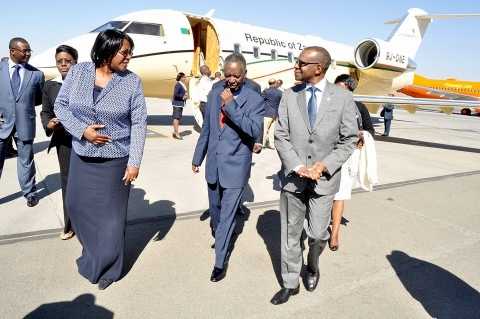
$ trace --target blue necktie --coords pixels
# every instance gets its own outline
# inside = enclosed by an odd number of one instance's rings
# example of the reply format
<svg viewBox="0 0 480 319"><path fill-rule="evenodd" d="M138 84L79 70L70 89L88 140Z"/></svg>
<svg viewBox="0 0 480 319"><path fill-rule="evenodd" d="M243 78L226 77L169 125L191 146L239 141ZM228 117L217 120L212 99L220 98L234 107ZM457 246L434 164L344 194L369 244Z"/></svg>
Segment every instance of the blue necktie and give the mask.
<svg viewBox="0 0 480 319"><path fill-rule="evenodd" d="M15 69L12 75L11 81L11 85L13 92L14 96L17 97L19 93L20 86L21 80L19 72L19 70L21 66L17 64L14 68L16 68Z"/></svg>
<svg viewBox="0 0 480 319"><path fill-rule="evenodd" d="M316 92L319 89L313 86L307 89L310 91L311 95L310 99L308 103L308 113L310 125L311 129L313 129L315 124L317 113L317 103Z"/></svg>

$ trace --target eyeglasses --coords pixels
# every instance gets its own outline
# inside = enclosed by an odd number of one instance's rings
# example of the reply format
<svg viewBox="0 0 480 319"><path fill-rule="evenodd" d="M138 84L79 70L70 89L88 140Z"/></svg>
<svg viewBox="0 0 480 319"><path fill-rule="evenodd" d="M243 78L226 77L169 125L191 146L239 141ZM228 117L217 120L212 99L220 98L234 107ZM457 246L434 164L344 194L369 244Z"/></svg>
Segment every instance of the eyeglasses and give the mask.
<svg viewBox="0 0 480 319"><path fill-rule="evenodd" d="M11 50L15 50L19 52L20 52L25 55L26 54L31 54L33 51L31 49L27 49L21 50L17 48L11 48Z"/></svg>
<svg viewBox="0 0 480 319"><path fill-rule="evenodd" d="M68 65L73 63L73 60L69 59L58 59L57 61L56 59L56 64L59 65L67 64Z"/></svg>
<svg viewBox="0 0 480 319"><path fill-rule="evenodd" d="M305 62L299 59L296 61L296 65L297 64L299 68L301 68L308 65L315 64L321 64L319 63L315 63Z"/></svg>
<svg viewBox="0 0 480 319"><path fill-rule="evenodd" d="M128 56L132 57L133 55L133 50L128 49L128 50L119 51L118 54L122 55L125 58L130 57Z"/></svg>

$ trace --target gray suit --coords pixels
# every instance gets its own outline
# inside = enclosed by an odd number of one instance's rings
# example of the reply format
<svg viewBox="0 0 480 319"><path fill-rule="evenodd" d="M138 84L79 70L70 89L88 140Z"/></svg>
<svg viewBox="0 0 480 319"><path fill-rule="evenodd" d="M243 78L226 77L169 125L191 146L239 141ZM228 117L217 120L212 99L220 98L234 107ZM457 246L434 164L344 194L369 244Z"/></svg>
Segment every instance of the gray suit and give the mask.
<svg viewBox="0 0 480 319"><path fill-rule="evenodd" d="M35 191L35 167L33 159L33 142L36 130L35 123L35 105L41 104L42 94L42 89L44 81L43 73L27 63L24 67L24 73L19 92L16 96L13 93L10 77L8 59L5 59L0 62L0 116L3 120L0 124L0 178L2 172L4 163L7 139L13 135L16 141L18 150L17 170L19 182L24 196L27 196Z"/></svg>
<svg viewBox="0 0 480 319"><path fill-rule="evenodd" d="M305 229L312 245L328 239L328 228L334 194L338 191L340 182L340 168L354 150L358 131L355 115L355 106L351 93L327 82L317 113L316 121L314 127L310 127L307 109L305 83L295 86L285 91L279 106L279 115L275 133L275 145L283 166L279 173L282 190L280 199L282 255L282 275L285 288L297 288L302 264L302 253L300 245L300 237L305 224ZM328 171L316 182L298 176L293 170L301 165L309 167L318 161L323 161Z"/></svg>

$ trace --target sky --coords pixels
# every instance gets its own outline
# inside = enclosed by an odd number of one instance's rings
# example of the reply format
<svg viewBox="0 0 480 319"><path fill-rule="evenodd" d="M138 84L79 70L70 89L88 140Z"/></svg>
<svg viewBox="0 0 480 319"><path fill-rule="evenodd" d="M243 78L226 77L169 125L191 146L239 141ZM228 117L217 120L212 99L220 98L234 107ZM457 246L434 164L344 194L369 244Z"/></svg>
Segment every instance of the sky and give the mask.
<svg viewBox="0 0 480 319"><path fill-rule="evenodd" d="M351 1L297 0L293 1L245 0L236 3L232 1L209 1L189 0L175 1L133 0L127 1L95 0L64 1L51 0L45 1L25 0L10 2L2 7L0 18L0 56L8 56L8 40L16 35L28 39L35 54L77 35L90 31L115 17L129 12L148 9L171 9L201 14L205 14L211 9L216 9L214 17L235 21L301 34L319 36L327 40L353 45L363 38L370 37L387 39L394 26L384 24L385 21L403 17L409 8L420 8L430 13L480 13L480 0L435 0ZM465 80L480 81L480 68L476 61L480 47L478 32L480 28L480 17L434 21L429 27L415 59L418 73L433 78L444 78L451 77Z"/></svg>

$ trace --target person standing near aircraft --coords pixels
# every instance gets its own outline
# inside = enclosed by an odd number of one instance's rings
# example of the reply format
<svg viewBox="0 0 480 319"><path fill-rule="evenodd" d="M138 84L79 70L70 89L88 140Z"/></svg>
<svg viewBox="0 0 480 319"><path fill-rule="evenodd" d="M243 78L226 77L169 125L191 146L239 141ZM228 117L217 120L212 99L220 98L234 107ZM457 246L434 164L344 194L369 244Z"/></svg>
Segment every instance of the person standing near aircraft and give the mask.
<svg viewBox="0 0 480 319"><path fill-rule="evenodd" d="M289 297L299 293L299 279L303 264L302 251L300 240L304 226L308 239L309 248L305 278L306 290L313 291L317 286L320 275L318 262L320 256L326 245L329 235L328 231L334 194L338 191L340 180L339 170L354 150L358 132L355 116L355 107L351 93L326 81L325 76L331 62L330 54L323 47L306 47L301 53L294 67L295 79L302 82L284 92L279 108L279 115L275 133L275 145L282 164L279 176L282 189L280 197L281 241L281 272L284 286L271 298L271 303L275 305L282 304L288 301Z"/></svg>
<svg viewBox="0 0 480 319"><path fill-rule="evenodd" d="M56 147L57 154L60 170L62 195L64 218L64 228L60 238L63 240L68 240L74 236L74 232L72 228L66 204L66 192L70 162L72 137L64 128L54 113L54 104L64 79L71 67L77 63L78 58L78 54L77 50L67 45L62 45L56 48L55 59L60 76L46 82L43 89L41 120L47 136L52 136L47 153L52 147Z"/></svg>
<svg viewBox="0 0 480 319"><path fill-rule="evenodd" d="M283 80L279 79L276 81L276 85L277 89L279 89L283 94L284 88L282 87L283 83Z"/></svg>
<svg viewBox="0 0 480 319"><path fill-rule="evenodd" d="M274 79L270 79L268 83L269 83L269 88L265 89L262 93L265 103L264 129L263 140L263 147L268 148L274 149L273 145L274 141L274 131L276 118L278 117L278 106L282 97L282 92L276 87L277 81Z"/></svg>
<svg viewBox="0 0 480 319"><path fill-rule="evenodd" d="M205 110L207 101L207 97L212 88L213 83L211 79L210 78L211 72L208 66L203 64L200 68L201 77L198 83L196 88L199 101L200 101L200 110L202 114L203 119L205 120Z"/></svg>
<svg viewBox="0 0 480 319"><path fill-rule="evenodd" d="M390 103L385 103L384 105L383 103L383 108L380 114L380 116L384 118L384 124L385 128L384 132L381 136L386 136L388 137L390 133L391 123L393 119L393 111L395 107L394 104ZM389 96L394 96L394 94L389 94Z"/></svg>
<svg viewBox="0 0 480 319"><path fill-rule="evenodd" d="M17 37L11 39L9 43L10 58L0 61L0 178L2 173L9 140L13 137L16 143L18 152L17 165L17 174L22 193L26 199L28 208L38 205L38 199L35 194L36 193L35 168L33 146L36 131L35 118L35 106L41 104L44 81L44 76L42 72L28 64L32 51L28 42L24 38Z"/></svg>
<svg viewBox="0 0 480 319"><path fill-rule="evenodd" d="M179 128L180 122L182 118L183 109L185 105L185 101L188 97L187 89L186 85L187 83L187 79L186 75L182 72L177 74L176 81L177 81L174 89L172 100L173 112L172 116L173 120L172 124L174 131L172 135L174 139L183 140L182 136L179 133Z"/></svg>
<svg viewBox="0 0 480 319"><path fill-rule="evenodd" d="M62 124L72 136L73 151L70 162L69 178L67 186L67 206L73 228L83 248L81 257L77 259L78 272L92 283L98 283L98 289L103 290L121 278L124 261L126 219L131 182L135 181L138 175L146 136L146 124L147 114L141 79L126 68L133 54L134 41L124 32L116 29L109 29L99 33L91 50L91 62L80 63L71 68L61 88L55 103L54 111Z"/></svg>
<svg viewBox="0 0 480 319"><path fill-rule="evenodd" d="M205 174L208 188L209 208L212 228L215 238L215 263L210 279L213 283L219 281L225 277L228 264L228 256L233 232L236 224L235 216L250 175L252 159L252 150L255 140L263 133L263 100L260 95L244 84L246 72L246 62L242 54L234 53L226 58L224 64L225 81L223 86L217 86L209 93L205 121L196 146L192 162L192 171L197 174L201 165L206 156L206 163Z"/></svg>
<svg viewBox="0 0 480 319"><path fill-rule="evenodd" d="M213 80L212 81L212 85L213 85L218 82L222 80L222 73L220 71L216 71L218 72L215 72L215 75Z"/></svg>
<svg viewBox="0 0 480 319"><path fill-rule="evenodd" d="M339 244L339 232L344 209L344 201L351 199L351 195L353 184L353 179L350 175L350 169L347 164L349 161L342 166L341 173L341 178L339 191L335 195L333 203L332 212L331 232L329 242L329 248L333 251L338 250ZM356 116L359 133L358 137L357 148L362 148L364 143L362 131L368 131L373 136L374 130L368 110L362 102L355 101L356 107ZM349 74L341 74L336 79L334 83L339 86L353 92L357 86L357 82Z"/></svg>

